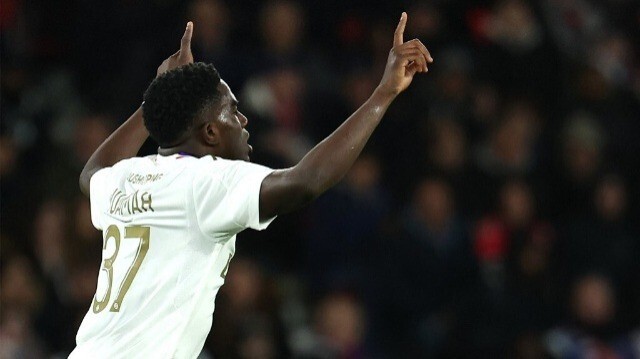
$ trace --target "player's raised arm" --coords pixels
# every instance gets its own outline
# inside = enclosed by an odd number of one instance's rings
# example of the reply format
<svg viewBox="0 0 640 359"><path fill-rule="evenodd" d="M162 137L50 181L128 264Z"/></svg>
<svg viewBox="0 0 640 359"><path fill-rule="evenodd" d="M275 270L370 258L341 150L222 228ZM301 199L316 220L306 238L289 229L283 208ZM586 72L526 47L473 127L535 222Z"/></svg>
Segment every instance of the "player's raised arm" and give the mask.
<svg viewBox="0 0 640 359"><path fill-rule="evenodd" d="M330 135L317 145L296 165L290 168L275 171L263 180L260 192L260 219L267 219L300 207L315 198L340 181L350 168L359 155L390 104L398 94L408 87L416 73L428 71L427 65L434 61L425 46L417 39L404 42L403 35L407 20L407 14L403 12L393 37L393 43L382 79L370 98L340 126Z"/></svg>
<svg viewBox="0 0 640 359"><path fill-rule="evenodd" d="M84 166L79 178L79 183L82 193L89 196L90 180L94 173L102 168L111 166L121 160L136 156L140 148L149 135L143 123L143 112L141 106L117 129L104 141L92 155ZM157 70L157 77L163 73L182 65L193 63L193 56L191 50L191 40L193 32L193 23L189 22L187 25L181 41L180 49L168 58L164 60Z"/></svg>

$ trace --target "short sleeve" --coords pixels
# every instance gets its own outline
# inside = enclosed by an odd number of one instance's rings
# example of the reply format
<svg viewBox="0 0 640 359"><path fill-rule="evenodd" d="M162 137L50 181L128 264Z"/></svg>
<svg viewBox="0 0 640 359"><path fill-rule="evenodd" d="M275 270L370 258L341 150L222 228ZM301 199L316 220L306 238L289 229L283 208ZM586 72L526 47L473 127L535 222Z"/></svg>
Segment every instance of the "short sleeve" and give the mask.
<svg viewBox="0 0 640 359"><path fill-rule="evenodd" d="M225 166L214 166L210 172L202 173L194 179L193 188L194 201L197 220L202 231L209 235L215 236L215 233L237 233L247 228L263 230L273 221L274 217L260 222L259 207L259 197L262 180L274 170L267 167L243 161L228 161L217 159L216 161L224 161Z"/></svg>
<svg viewBox="0 0 640 359"><path fill-rule="evenodd" d="M90 180L90 203L91 219L95 228L99 230L103 230L102 219L108 203L108 193L106 193L107 183L107 179L112 168L108 167L100 170L93 174Z"/></svg>

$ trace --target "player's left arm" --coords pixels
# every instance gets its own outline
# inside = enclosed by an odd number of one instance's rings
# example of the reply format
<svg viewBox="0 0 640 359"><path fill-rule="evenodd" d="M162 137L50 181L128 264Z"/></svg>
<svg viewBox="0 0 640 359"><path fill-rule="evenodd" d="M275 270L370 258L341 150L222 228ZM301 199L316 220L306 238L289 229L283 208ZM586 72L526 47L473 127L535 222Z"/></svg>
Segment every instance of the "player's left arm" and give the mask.
<svg viewBox="0 0 640 359"><path fill-rule="evenodd" d="M79 178L79 183L82 193L87 196L91 195L89 190L91 177L102 168L111 166L123 159L130 158L136 156L139 150L148 137L149 134L144 125L142 107L140 107L117 129L104 141L92 155L84 166ZM193 31L193 23L189 21L181 41L181 45L179 50L168 58L164 60L156 72L158 76L163 73L185 64L193 63L193 56L191 50L191 39Z"/></svg>

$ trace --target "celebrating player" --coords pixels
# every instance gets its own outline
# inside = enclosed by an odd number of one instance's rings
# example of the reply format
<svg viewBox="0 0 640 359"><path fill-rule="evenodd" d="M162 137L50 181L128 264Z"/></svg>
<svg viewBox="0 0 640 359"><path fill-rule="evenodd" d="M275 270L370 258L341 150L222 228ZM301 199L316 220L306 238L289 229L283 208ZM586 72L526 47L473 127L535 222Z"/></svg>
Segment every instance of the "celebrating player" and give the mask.
<svg viewBox="0 0 640 359"><path fill-rule="evenodd" d="M178 52L166 59L158 69L158 75L145 92L143 105L99 147L87 162L80 176L80 188L90 198L92 223L104 234L102 263L95 296L77 334L77 345L70 358L195 358L200 353L211 326L215 297L224 280L229 263L234 254L236 234L247 228L262 230L278 215L298 208L310 202L339 181L351 167L394 98L409 86L415 74L428 71L427 65L434 60L420 40L402 41L408 15L403 13L397 27L382 80L368 100L329 136L317 145L294 167L276 170L248 162L252 149L248 143L247 118L239 111L237 98L212 65L194 62L190 47L194 24L188 23ZM159 144L158 154L140 158L135 155L149 135Z"/></svg>

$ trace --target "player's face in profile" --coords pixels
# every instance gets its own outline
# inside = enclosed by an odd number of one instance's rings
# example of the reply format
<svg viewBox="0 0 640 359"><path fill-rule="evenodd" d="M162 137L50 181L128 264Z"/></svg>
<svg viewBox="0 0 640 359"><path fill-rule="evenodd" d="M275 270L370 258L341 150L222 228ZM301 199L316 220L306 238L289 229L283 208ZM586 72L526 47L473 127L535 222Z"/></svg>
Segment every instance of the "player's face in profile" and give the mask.
<svg viewBox="0 0 640 359"><path fill-rule="evenodd" d="M220 111L214 121L214 125L218 131L219 141L217 155L223 158L234 160L241 160L250 161L249 157L252 151L252 147L248 144L249 132L244 128L248 125L248 120L238 109L238 101L226 83L221 80L218 89L222 95L220 102Z"/></svg>

